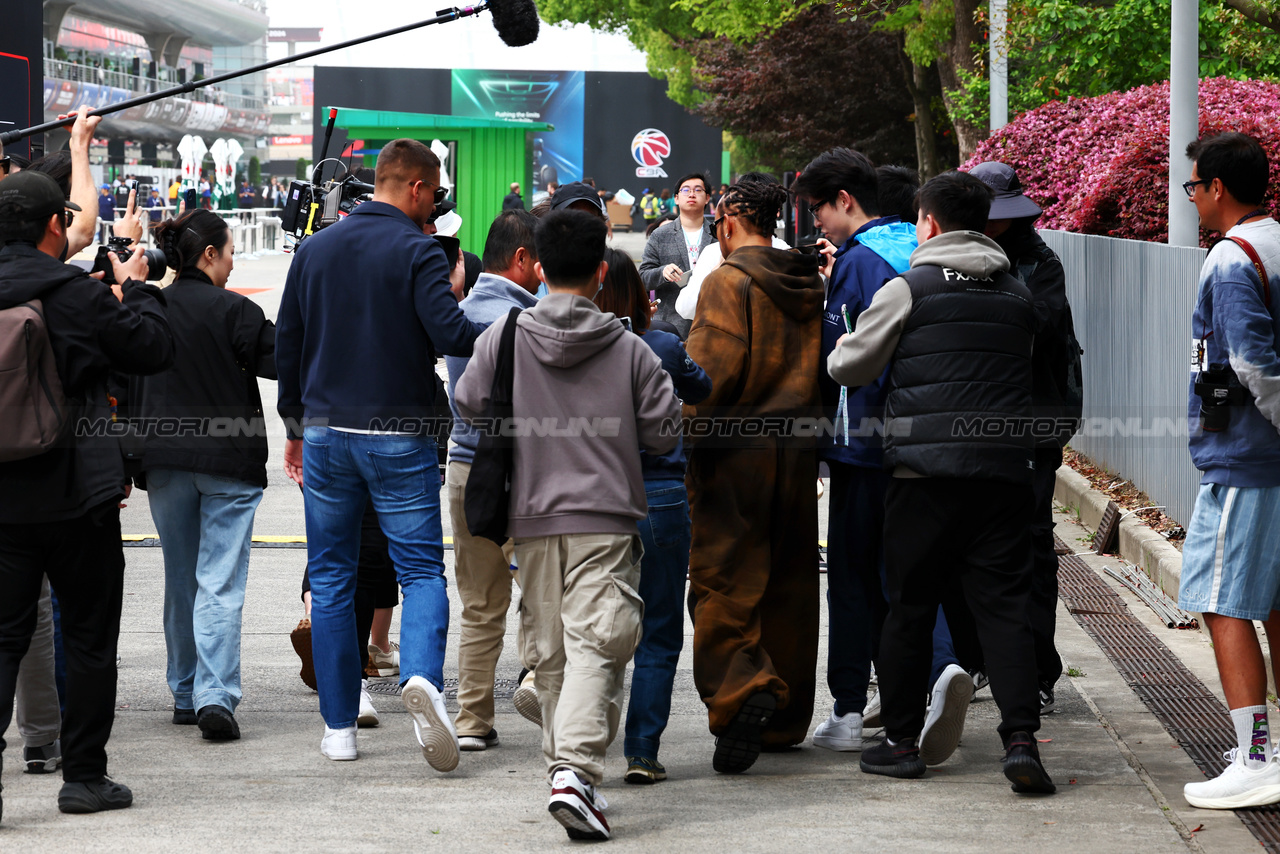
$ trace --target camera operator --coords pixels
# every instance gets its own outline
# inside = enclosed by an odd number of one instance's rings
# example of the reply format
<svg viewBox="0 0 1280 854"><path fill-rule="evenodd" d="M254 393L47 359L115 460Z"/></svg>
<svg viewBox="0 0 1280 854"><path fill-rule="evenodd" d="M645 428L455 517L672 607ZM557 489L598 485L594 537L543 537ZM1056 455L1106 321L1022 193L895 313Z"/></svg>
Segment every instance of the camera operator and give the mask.
<svg viewBox="0 0 1280 854"><path fill-rule="evenodd" d="M1253 620L1265 623L1273 670L1280 676L1280 362L1280 226L1263 208L1269 173L1268 156L1258 141L1241 133L1226 133L1191 142L1186 154L1194 163L1185 189L1205 229L1225 235L1204 260L1192 322L1195 346L1189 402L1191 456L1202 477L1183 551L1179 606L1202 614L1211 633L1223 690L1238 737L1227 767L1217 778L1185 785L1184 798L1195 808L1235 809L1280 802L1280 762L1273 754L1268 718L1266 669Z"/></svg>
<svg viewBox="0 0 1280 854"><path fill-rule="evenodd" d="M145 375L166 369L173 359L173 342L160 289L143 282L148 266L141 252L123 262L113 257L114 274L121 287L109 289L78 268L60 263L67 256L69 212L76 210L48 175L28 170L4 180L0 194L0 311L39 299L53 359L68 406L62 435L49 449L26 457L16 452L18 424L29 423L28 410L13 406L0 421L0 450L9 461L0 463L0 632L0 733L9 725L18 665L31 640L43 574L47 573L60 602L67 667L66 713L62 733L64 783L58 796L61 811L82 813L127 807L133 802L129 789L107 777L106 745L113 722L116 693L116 653L121 611L124 563L119 520L119 501L128 494L119 442L108 428L113 418L107 388L109 370Z"/></svg>
<svg viewBox="0 0 1280 854"><path fill-rule="evenodd" d="M421 142L401 138L385 145L378 159L373 199L299 245L289 272L277 320L278 409L290 433L285 452L285 472L304 487L309 571L312 590L312 648L324 730L320 752L332 760L354 760L361 681L353 602L361 516L370 497L388 541L403 594L400 676L404 699L425 758L436 770L451 771L458 762L458 742L443 699L443 663L448 621L436 441L430 434L436 399L436 354L468 356L482 328L466 319L450 289L450 264L439 243L423 234L423 226L443 196L439 159Z"/></svg>

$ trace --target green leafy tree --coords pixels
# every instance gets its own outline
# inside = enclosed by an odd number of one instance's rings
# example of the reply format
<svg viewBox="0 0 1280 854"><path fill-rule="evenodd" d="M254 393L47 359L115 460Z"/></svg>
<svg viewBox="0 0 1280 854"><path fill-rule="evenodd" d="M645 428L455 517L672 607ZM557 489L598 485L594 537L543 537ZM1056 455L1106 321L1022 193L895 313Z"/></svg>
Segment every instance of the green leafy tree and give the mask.
<svg viewBox="0 0 1280 854"><path fill-rule="evenodd" d="M255 155L250 157L248 164L248 179L251 185L256 188L261 185L261 164L258 157Z"/></svg>

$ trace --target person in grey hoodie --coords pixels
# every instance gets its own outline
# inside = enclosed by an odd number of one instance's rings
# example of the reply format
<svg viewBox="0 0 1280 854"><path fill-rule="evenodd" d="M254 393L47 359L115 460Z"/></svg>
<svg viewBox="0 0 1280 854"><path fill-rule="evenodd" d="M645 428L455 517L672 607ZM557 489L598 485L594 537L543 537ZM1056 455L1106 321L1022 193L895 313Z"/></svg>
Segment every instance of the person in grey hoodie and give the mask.
<svg viewBox="0 0 1280 854"><path fill-rule="evenodd" d="M883 463L892 475L886 498L884 540L889 611L881 638L880 685L885 741L861 754L863 772L898 777L921 777L927 772L917 743L926 717L921 688L929 675L933 629L940 603L946 611L967 603L986 660L992 691L1002 716L999 728L1006 750L1002 767L1015 792L1048 794L1055 788L1040 760L1034 735L1040 724L1034 637L1029 623L1033 446L1029 426L1032 409L1032 347L1036 321L1030 291L1008 272L1009 260L997 244L983 234L994 193L975 176L953 172L932 179L919 191L918 248L911 256L911 269L882 286L849 334L842 336L826 362L833 380L851 388L863 386L889 371ZM948 592L963 592L964 603Z"/></svg>
<svg viewBox="0 0 1280 854"><path fill-rule="evenodd" d="M604 256L607 227L599 217L569 210L552 212L539 222L535 235L539 274L550 293L516 319L513 395L515 434L508 533L514 540L521 581L522 660L534 670L543 723L543 749L553 789L548 809L574 839L608 839L611 832L595 789L603 777L605 751L617 731L626 665L639 642L643 607L637 591L642 548L636 524L648 513L639 451L666 454L679 442L680 405L660 358L613 315L603 312L591 301L608 269ZM456 385L454 401L462 419L475 423L487 410L502 332L508 320L504 316L478 337L471 361Z"/></svg>
<svg viewBox="0 0 1280 854"><path fill-rule="evenodd" d="M484 750L500 743L494 724L494 676L503 645L513 580L511 568L512 546L509 540L503 547L483 537L472 537L466 525L465 504L466 485L479 440L479 433L459 417L455 400L457 384L467 367L470 357L446 356L454 420L446 479L446 489L452 526L457 591L462 604L458 651L459 659L458 715L455 720L461 750ZM528 310L537 303L536 293L540 284L535 268L538 258L533 234L538 220L525 209L503 211L490 227L483 253L484 270L469 294L460 304L464 314L475 323L488 325L504 317L513 306Z"/></svg>

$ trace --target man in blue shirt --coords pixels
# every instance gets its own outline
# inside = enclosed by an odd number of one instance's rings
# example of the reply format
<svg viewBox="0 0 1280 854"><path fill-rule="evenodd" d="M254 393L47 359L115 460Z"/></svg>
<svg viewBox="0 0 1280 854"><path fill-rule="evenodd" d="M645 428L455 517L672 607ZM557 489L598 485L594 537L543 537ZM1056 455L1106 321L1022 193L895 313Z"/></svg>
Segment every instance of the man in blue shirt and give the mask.
<svg viewBox="0 0 1280 854"><path fill-rule="evenodd" d="M1202 614L1212 636L1219 673L1238 739L1226 769L1217 778L1185 785L1184 798L1198 808L1236 809L1280 802L1280 764L1273 752L1268 716L1266 667L1253 621L1265 623L1273 671L1280 680L1280 420L1280 227L1263 207L1269 176L1268 155L1254 138L1238 133L1224 133L1189 144L1186 155L1195 163L1184 186L1205 230L1225 235L1204 261L1192 323L1194 350L1189 405L1191 457L1203 476L1183 550L1179 606Z"/></svg>
<svg viewBox="0 0 1280 854"><path fill-rule="evenodd" d="M458 741L443 700L443 662L448 623L436 442L430 433L434 420L436 354L469 355L482 328L465 318L450 290L451 264L437 241L423 234L423 226L442 197L439 158L420 142L401 138L385 145L377 161L374 196L343 220L313 235L299 247L289 271L277 321L278 409L290 433L285 452L285 471L304 488L312 603L312 644L321 712L326 724L320 752L331 760L355 760L361 671L353 602L362 513L370 497L387 538L403 595L401 665L402 695L425 759L438 771L451 771L458 763Z"/></svg>
<svg viewBox="0 0 1280 854"><path fill-rule="evenodd" d="M825 410L834 425L834 437L822 440L819 453L830 469L831 483L827 562L829 625L828 684L836 703L832 714L813 733L814 745L840 751L859 750L872 661L887 607L881 581L884 499L888 481L882 466L882 428L885 376L858 389L843 389L822 369L819 376ZM864 154L839 147L823 154L807 165L792 188L807 203L815 224L838 249L830 266L822 328L822 364L882 286L907 268L910 253L915 247L914 228L894 216L880 217L876 168Z"/></svg>

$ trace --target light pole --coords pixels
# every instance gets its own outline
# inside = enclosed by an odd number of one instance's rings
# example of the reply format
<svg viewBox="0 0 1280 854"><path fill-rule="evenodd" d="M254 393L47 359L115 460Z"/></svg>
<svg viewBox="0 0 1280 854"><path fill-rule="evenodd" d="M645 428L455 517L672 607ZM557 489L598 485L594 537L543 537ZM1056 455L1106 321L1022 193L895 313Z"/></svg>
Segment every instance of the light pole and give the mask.
<svg viewBox="0 0 1280 854"><path fill-rule="evenodd" d="M1178 246L1197 246L1199 242L1198 219L1194 206L1189 203L1181 185L1189 175L1190 165L1185 156L1186 146L1199 137L1198 80L1198 0L1172 0L1170 67L1169 184L1168 244Z"/></svg>

